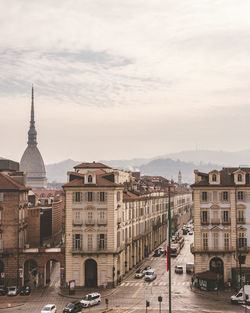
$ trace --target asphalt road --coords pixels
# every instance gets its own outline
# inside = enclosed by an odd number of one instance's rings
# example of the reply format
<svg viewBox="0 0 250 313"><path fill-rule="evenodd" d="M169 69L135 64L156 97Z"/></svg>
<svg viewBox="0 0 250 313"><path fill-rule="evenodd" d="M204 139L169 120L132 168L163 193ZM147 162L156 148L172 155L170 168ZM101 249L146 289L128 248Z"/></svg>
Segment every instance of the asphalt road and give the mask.
<svg viewBox="0 0 250 313"><path fill-rule="evenodd" d="M154 268L157 274L157 279L149 283L141 279L135 279L133 273L122 282L120 286L113 290L112 294L108 296L109 302L109 308L115 313L139 313L146 312L145 306L146 300L151 302L147 312L150 313L160 312L158 296L162 296L161 311L163 313L168 312L168 301L169 297L168 278L168 274L166 270L166 256L159 257L149 257L145 262L142 267L149 265ZM185 273L185 264L189 262L193 262L193 257L190 251L190 244L193 240L193 236L185 235L185 244L177 258L172 258L172 313L200 313L245 312L244 306L233 305L229 302L230 294L228 294L228 299L221 299L220 294L215 296L205 295L201 295L191 290L190 286L191 276ZM40 313L43 306L49 303L55 303L57 307L57 312L61 312L66 304L72 300L58 295L59 290L57 267L55 267L54 275L51 278L51 285L47 288L41 291L37 291L30 297L23 298L19 296L11 298L4 297L0 297L0 308L2 301L8 301L12 305L28 301L19 307L4 309L0 310L0 312L19 313L17 312L34 313ZM88 309L83 309L82 312L103 312L105 309L105 302L103 298L101 305ZM174 265L182 265L184 268L184 274L174 274Z"/></svg>

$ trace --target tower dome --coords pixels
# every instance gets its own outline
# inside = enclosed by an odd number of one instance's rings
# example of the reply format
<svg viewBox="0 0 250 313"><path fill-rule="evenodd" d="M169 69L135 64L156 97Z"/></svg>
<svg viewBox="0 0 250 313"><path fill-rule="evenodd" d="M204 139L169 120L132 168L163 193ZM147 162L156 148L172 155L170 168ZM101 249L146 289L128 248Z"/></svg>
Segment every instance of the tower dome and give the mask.
<svg viewBox="0 0 250 313"><path fill-rule="evenodd" d="M27 172L27 185L35 189L43 189L47 188L47 181L45 168L44 164L43 159L39 150L37 147L37 133L35 128L34 109L34 91L32 85L32 93L31 114L30 127L28 133L28 145L24 152L20 162L20 170Z"/></svg>

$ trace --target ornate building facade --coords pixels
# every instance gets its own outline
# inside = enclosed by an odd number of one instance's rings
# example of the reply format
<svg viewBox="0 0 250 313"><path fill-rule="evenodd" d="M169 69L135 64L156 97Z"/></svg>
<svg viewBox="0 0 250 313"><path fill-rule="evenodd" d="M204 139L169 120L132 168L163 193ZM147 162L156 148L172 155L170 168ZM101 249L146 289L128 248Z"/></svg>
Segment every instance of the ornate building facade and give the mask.
<svg viewBox="0 0 250 313"><path fill-rule="evenodd" d="M27 176L27 185L35 189L46 189L47 185L47 181L45 168L44 164L43 159L39 150L37 147L37 132L35 128L34 107L34 91L32 86L32 95L31 112L30 127L28 133L28 145L22 156L20 163L20 170L26 172Z"/></svg>
<svg viewBox="0 0 250 313"><path fill-rule="evenodd" d="M250 168L224 168L220 171L215 170L208 173L202 173L196 170L195 173L195 183L192 185L194 198L194 244L191 248L191 251L194 255L196 273L208 271L216 272L221 283L232 281L234 285L238 285L246 281L250 281L250 257L249 253L250 233Z"/></svg>
<svg viewBox="0 0 250 313"><path fill-rule="evenodd" d="M75 280L77 286L91 287L114 286L122 279L127 272L138 264L166 239L168 202L168 193L157 184L154 190L152 183L146 192L146 183L138 183L131 173L115 170L103 164L94 162L92 163L83 163L75 167L75 172L68 172L69 182L63 186L65 193L65 248L66 282ZM172 214L185 215L187 221L190 217L190 211L192 204L192 194L187 190L182 193L171 194L171 208Z"/></svg>

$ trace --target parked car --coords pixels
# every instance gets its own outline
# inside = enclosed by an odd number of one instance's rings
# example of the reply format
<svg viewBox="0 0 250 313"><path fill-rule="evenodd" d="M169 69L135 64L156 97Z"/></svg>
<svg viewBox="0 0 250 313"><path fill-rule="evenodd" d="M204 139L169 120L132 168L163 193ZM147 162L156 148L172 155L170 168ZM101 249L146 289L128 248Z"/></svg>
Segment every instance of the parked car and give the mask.
<svg viewBox="0 0 250 313"><path fill-rule="evenodd" d="M193 231L191 229L189 232L189 235L193 235Z"/></svg>
<svg viewBox="0 0 250 313"><path fill-rule="evenodd" d="M154 252L153 257L160 257L161 255L161 253L159 249L156 249Z"/></svg>
<svg viewBox="0 0 250 313"><path fill-rule="evenodd" d="M56 305L54 304L47 304L41 311L41 313L56 313L57 311Z"/></svg>
<svg viewBox="0 0 250 313"><path fill-rule="evenodd" d="M8 290L7 289L5 286L1 285L0 286L0 296L2 296L6 295Z"/></svg>
<svg viewBox="0 0 250 313"><path fill-rule="evenodd" d="M144 279L145 281L149 281L149 282L154 280L154 278L155 280L157 276L154 270L152 269L150 269L146 271Z"/></svg>
<svg viewBox="0 0 250 313"><path fill-rule="evenodd" d="M165 253L165 249L161 247L160 246L159 251L162 255L163 254Z"/></svg>
<svg viewBox="0 0 250 313"><path fill-rule="evenodd" d="M17 286L10 286L12 287L8 287L8 290L7 295L10 296L16 296L18 294L18 290Z"/></svg>
<svg viewBox="0 0 250 313"><path fill-rule="evenodd" d="M183 274L183 267L178 265L176 265L175 268L175 273L179 274Z"/></svg>
<svg viewBox="0 0 250 313"><path fill-rule="evenodd" d="M81 312L82 308L82 306L81 302L72 302L68 303L65 307L64 306L63 313L74 313Z"/></svg>
<svg viewBox="0 0 250 313"><path fill-rule="evenodd" d="M30 295L31 291L31 287L28 285L24 285L26 286L22 286L20 291L20 295L25 296L26 295Z"/></svg>
<svg viewBox="0 0 250 313"><path fill-rule="evenodd" d="M194 263L187 263L186 266L186 272L187 274L191 274L194 273Z"/></svg>
<svg viewBox="0 0 250 313"><path fill-rule="evenodd" d="M143 270L142 269L138 269L135 274L135 278L142 278L145 274Z"/></svg>
<svg viewBox="0 0 250 313"><path fill-rule="evenodd" d="M101 295L98 293L92 293L87 295L80 301L80 302L83 308L85 308L100 304L101 302Z"/></svg>
<svg viewBox="0 0 250 313"><path fill-rule="evenodd" d="M146 271L150 270L152 268L150 266L146 266L143 270L143 271L145 275Z"/></svg>

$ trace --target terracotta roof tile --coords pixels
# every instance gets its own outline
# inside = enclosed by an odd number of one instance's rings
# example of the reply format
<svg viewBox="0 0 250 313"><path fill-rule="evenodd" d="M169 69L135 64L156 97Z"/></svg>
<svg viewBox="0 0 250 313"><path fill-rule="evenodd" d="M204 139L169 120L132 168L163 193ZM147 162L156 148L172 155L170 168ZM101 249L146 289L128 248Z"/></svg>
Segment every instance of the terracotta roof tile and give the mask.
<svg viewBox="0 0 250 313"><path fill-rule="evenodd" d="M2 173L0 173L0 190L21 190L26 191L24 190L29 190L29 188L19 183L7 175Z"/></svg>
<svg viewBox="0 0 250 313"><path fill-rule="evenodd" d="M82 163L78 165L77 165L73 168L77 169L78 168L95 169L100 168L98 169L105 168L110 168L110 167L101 163L91 162L93 163Z"/></svg>

